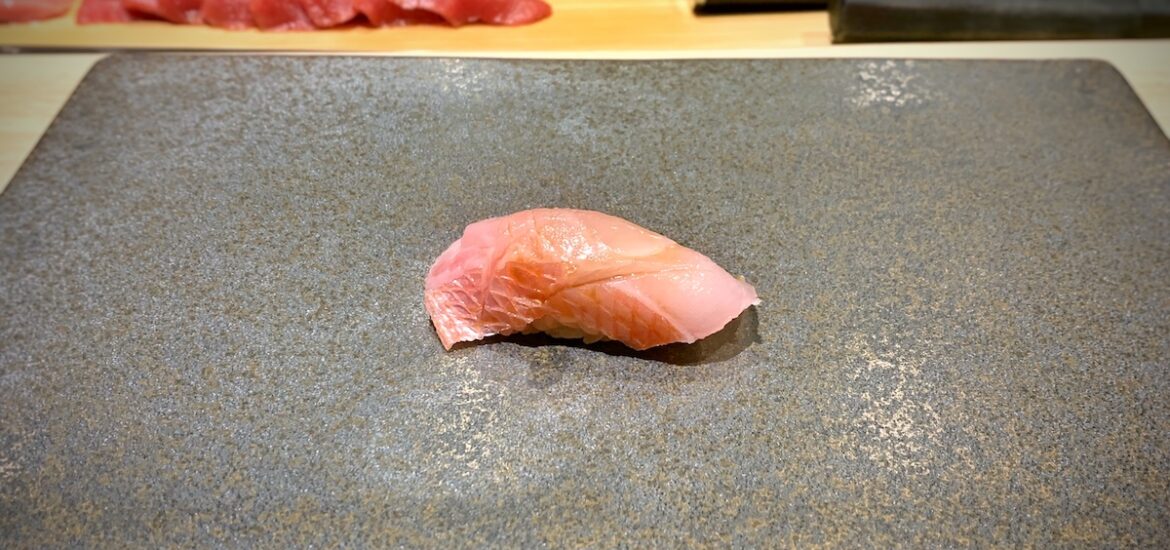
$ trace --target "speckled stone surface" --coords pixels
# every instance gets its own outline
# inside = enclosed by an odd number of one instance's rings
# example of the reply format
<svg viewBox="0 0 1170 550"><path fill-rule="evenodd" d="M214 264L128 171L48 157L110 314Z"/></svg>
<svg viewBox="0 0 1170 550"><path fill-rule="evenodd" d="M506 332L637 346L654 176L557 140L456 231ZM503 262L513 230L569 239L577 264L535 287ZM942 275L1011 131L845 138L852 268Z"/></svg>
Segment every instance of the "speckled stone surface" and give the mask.
<svg viewBox="0 0 1170 550"><path fill-rule="evenodd" d="M0 200L0 546L313 545L495 546L662 545L1161 546L1170 535L1170 145L1117 72L1096 62L786 61L575 62L146 56L115 56L94 68ZM422 281L429 264L472 220L536 206L589 207L622 216L692 246L756 285L764 303L707 342L642 354L535 339L497 340L444 353L422 308Z"/></svg>

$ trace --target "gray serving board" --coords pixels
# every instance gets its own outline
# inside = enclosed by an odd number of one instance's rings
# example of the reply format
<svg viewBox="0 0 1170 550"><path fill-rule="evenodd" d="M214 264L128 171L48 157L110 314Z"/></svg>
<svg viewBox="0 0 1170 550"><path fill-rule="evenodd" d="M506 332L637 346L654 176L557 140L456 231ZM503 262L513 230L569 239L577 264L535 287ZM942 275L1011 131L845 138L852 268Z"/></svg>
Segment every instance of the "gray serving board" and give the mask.
<svg viewBox="0 0 1170 550"><path fill-rule="evenodd" d="M0 200L0 546L617 546L1163 546L1170 536L1170 144L1119 74L1105 63L845 60L606 62L136 55L111 57L91 71ZM444 352L423 309L422 284L430 263L473 220L536 206L592 208L625 217L695 248L755 284L764 302L708 341L642 353L535 338L501 339Z"/></svg>

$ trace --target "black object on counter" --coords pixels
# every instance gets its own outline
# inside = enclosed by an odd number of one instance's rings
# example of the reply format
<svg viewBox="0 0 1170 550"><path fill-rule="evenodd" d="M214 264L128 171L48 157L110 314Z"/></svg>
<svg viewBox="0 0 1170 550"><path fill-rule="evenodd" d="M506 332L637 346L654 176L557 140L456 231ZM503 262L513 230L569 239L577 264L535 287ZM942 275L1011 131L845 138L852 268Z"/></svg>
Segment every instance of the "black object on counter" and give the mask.
<svg viewBox="0 0 1170 550"><path fill-rule="evenodd" d="M829 5L834 42L984 40L1003 40L1170 37L1170 0L832 0Z"/></svg>

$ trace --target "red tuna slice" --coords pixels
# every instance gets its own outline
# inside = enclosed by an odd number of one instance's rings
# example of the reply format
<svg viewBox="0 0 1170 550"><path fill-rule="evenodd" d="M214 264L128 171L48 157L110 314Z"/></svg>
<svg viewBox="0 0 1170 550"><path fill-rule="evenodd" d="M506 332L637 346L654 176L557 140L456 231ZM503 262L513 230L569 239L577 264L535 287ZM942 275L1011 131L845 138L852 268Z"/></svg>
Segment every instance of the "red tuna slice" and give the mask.
<svg viewBox="0 0 1170 550"><path fill-rule="evenodd" d="M312 22L318 28L328 28L348 22L355 17L357 13L354 6L354 0L299 0L301 6Z"/></svg>
<svg viewBox="0 0 1170 550"><path fill-rule="evenodd" d="M0 23L36 21L58 17L67 12L73 0L0 0Z"/></svg>
<svg viewBox="0 0 1170 550"><path fill-rule="evenodd" d="M295 0L250 0L249 6L256 24L259 28L267 30L311 30L315 28L311 20L299 2Z"/></svg>
<svg viewBox="0 0 1170 550"><path fill-rule="evenodd" d="M597 212L565 209L536 209L473 223L434 263L424 283L424 303L443 345L449 350L456 343L490 336L539 331L555 337L616 340L638 350L676 342L693 342L717 332L759 300L753 286L729 274L710 259L667 238L622 219Z"/></svg>
<svg viewBox="0 0 1170 550"><path fill-rule="evenodd" d="M405 9L420 9L439 14L449 25L458 26L469 23L480 22L499 25L519 25L531 23L548 17L552 11L551 6L542 0L390 0Z"/></svg>
<svg viewBox="0 0 1170 550"><path fill-rule="evenodd" d="M250 0L204 0L202 11L204 22L215 27L236 30L254 27L255 23L250 8Z"/></svg>
<svg viewBox="0 0 1170 550"><path fill-rule="evenodd" d="M123 5L121 0L83 0L77 15L77 23L82 24L120 22L128 22L143 18L132 13Z"/></svg>
<svg viewBox="0 0 1170 550"><path fill-rule="evenodd" d="M370 23L375 26L421 24L442 24L446 21L438 15L424 10L401 8L390 0L355 0L354 6L357 11L365 16Z"/></svg>
<svg viewBox="0 0 1170 550"><path fill-rule="evenodd" d="M203 0L123 0L123 5L132 12L137 12L175 23L186 24L199 24L202 19L201 8Z"/></svg>

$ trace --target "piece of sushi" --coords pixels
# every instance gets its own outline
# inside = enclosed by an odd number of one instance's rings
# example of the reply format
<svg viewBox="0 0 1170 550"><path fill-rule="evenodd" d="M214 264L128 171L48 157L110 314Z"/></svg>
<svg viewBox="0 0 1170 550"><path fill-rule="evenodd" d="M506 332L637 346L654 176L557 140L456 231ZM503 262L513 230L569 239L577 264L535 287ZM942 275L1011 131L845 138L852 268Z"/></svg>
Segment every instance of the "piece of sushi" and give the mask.
<svg viewBox="0 0 1170 550"><path fill-rule="evenodd" d="M620 341L636 351L676 342L689 343L711 335L759 301L754 287L728 273L707 257L658 234L617 217L593 211L565 209L535 209L473 223L434 263L425 281L425 305L444 348L494 335L541 332L557 337Z"/></svg>

